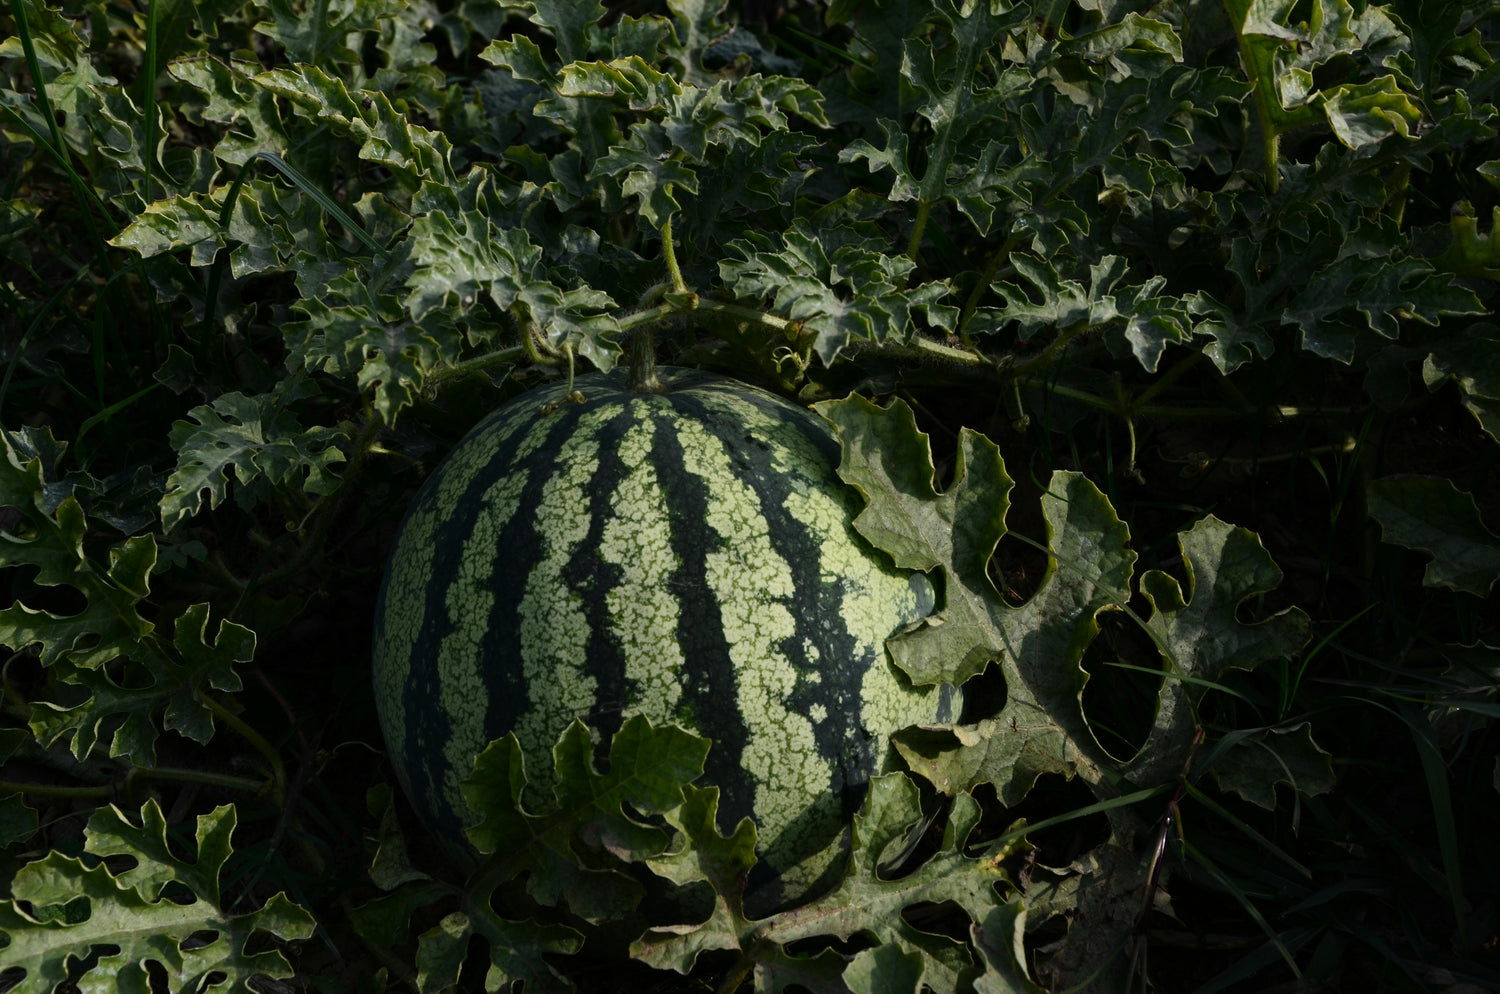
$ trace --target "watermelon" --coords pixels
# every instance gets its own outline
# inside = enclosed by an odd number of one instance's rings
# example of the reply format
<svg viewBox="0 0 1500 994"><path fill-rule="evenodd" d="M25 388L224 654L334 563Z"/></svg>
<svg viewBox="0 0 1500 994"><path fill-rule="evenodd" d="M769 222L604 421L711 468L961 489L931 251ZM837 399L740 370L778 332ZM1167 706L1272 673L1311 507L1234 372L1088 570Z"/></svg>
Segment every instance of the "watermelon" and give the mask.
<svg viewBox="0 0 1500 994"><path fill-rule="evenodd" d="M374 678L379 719L398 778L418 811L438 837L460 841L469 814L458 788L486 743L513 730L522 748L532 801L550 798L552 746L569 723L582 718L599 736L601 754L625 718L640 713L658 724L673 722L713 740L704 777L720 788L719 826L728 832L747 814L757 821L761 865L752 881L785 898L807 892L819 875L833 871L840 839L871 775L895 764L887 735L909 724L950 720L956 697L949 687L914 688L884 652L884 639L934 610L934 590L925 575L898 570L851 528L860 500L834 473L841 449L830 427L812 413L760 389L706 373L663 367L660 394L631 391L623 370L577 378L580 403L558 383L529 392L491 414L469 433L425 483L400 530L381 590L374 635Z"/></svg>

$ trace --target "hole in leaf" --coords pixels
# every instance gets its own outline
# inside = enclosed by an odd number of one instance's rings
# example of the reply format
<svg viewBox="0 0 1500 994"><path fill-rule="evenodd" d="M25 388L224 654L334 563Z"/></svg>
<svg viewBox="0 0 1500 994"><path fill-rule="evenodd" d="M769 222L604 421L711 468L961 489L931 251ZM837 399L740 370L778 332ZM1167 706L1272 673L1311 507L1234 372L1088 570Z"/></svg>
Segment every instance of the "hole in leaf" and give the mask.
<svg viewBox="0 0 1500 994"><path fill-rule="evenodd" d="M882 853L882 860L876 871L881 880L894 880L907 876L921 868L941 849L945 829L949 821L949 799L933 790L930 786L918 778L922 800L921 805L925 817L915 826L909 828L905 836L890 842ZM921 835L914 838L912 834L916 827L922 827Z"/></svg>
<svg viewBox="0 0 1500 994"><path fill-rule="evenodd" d="M78 981L86 977L93 971L97 969L100 959L118 956L121 950L119 945L108 943L89 945L87 954L81 958L71 960L67 966L68 980L55 989L62 991L76 991Z"/></svg>
<svg viewBox="0 0 1500 994"><path fill-rule="evenodd" d="M961 723L971 724L1000 713L1008 700L1008 689L1002 669L996 662L991 662L978 674L966 682L962 687L963 699Z"/></svg>
<svg viewBox="0 0 1500 994"><path fill-rule="evenodd" d="M200 929L182 941L180 948L182 952L191 952L195 949L201 949L219 942L219 933L211 928L198 928Z"/></svg>
<svg viewBox="0 0 1500 994"><path fill-rule="evenodd" d="M196 904L198 899L191 889L177 881L169 881L163 886L162 893L163 898L181 906Z"/></svg>
<svg viewBox="0 0 1500 994"><path fill-rule="evenodd" d="M1243 624L1252 625L1260 623L1297 604L1297 599L1293 594L1293 584L1284 581L1278 588L1248 598L1236 606L1235 613L1236 620Z"/></svg>
<svg viewBox="0 0 1500 994"><path fill-rule="evenodd" d="M1082 694L1083 711L1096 738L1110 755L1123 762L1135 756L1144 745L1154 723L1163 677L1159 675L1161 660L1155 646L1135 622L1122 612L1112 611L1099 616L1100 632L1085 650L1082 664L1089 677Z"/></svg>
<svg viewBox="0 0 1500 994"><path fill-rule="evenodd" d="M367 77L373 77L384 60L377 45L377 39L374 32L366 32L360 52L360 58Z"/></svg>
<svg viewBox="0 0 1500 994"><path fill-rule="evenodd" d="M71 617L81 613L89 606L86 597L77 589L66 584L44 585L36 583L37 569L26 565L11 576L10 595L34 611L45 611L60 617Z"/></svg>
<svg viewBox="0 0 1500 994"><path fill-rule="evenodd" d="M484 989L482 983L489 966L488 945L487 941L477 934L471 934L469 937L456 989L464 991Z"/></svg>
<svg viewBox="0 0 1500 994"><path fill-rule="evenodd" d="M1044 550L1010 532L1001 538L995 554L986 565L990 578L1006 603L1012 606L1024 604L1037 592L1044 578L1049 557Z"/></svg>
<svg viewBox="0 0 1500 994"><path fill-rule="evenodd" d="M27 972L19 967L11 967L0 970L0 994L6 994L18 987L21 982L26 978Z"/></svg>
<svg viewBox="0 0 1500 994"><path fill-rule="evenodd" d="M0 532L24 540L29 540L34 537L34 530L26 516L20 508L10 505L0 506Z"/></svg>
<svg viewBox="0 0 1500 994"><path fill-rule="evenodd" d="M1054 913L1041 923L1035 925L1032 919L1028 918L1025 939L1025 944L1029 957L1036 950L1046 949L1066 938L1070 918L1064 913Z"/></svg>
<svg viewBox="0 0 1500 994"><path fill-rule="evenodd" d="M952 485L956 469L956 459L952 454L934 452L934 485L939 493L946 493Z"/></svg>
<svg viewBox="0 0 1500 994"><path fill-rule="evenodd" d="M148 989L154 994L170 994L171 990L170 978L166 970L161 963L153 959L147 959L144 965L148 983Z"/></svg>
<svg viewBox="0 0 1500 994"><path fill-rule="evenodd" d="M850 956L864 949L872 948L874 943L862 935L856 932L847 939L841 939L832 935L814 935L794 940L785 944L784 949L788 955L802 957L812 957L819 953L830 949L844 956Z"/></svg>
<svg viewBox="0 0 1500 994"><path fill-rule="evenodd" d="M922 902L903 908L901 914L904 921L918 930L929 934L942 935L961 943L967 943L971 922L969 917L955 901L947 900L939 903Z"/></svg>
<svg viewBox="0 0 1500 994"><path fill-rule="evenodd" d="M116 854L102 857L101 861L108 872L113 876L117 877L140 864L136 857L126 854Z"/></svg>
<svg viewBox="0 0 1500 994"><path fill-rule="evenodd" d="M991 783L975 788L974 796L980 801L984 814L969 841L970 848L981 846L1009 832L1019 819L1032 823L1063 815L1095 803L1097 799L1079 779L1067 780L1056 774L1042 774L1025 797L1014 806L1007 809L999 800ZM1035 849L1035 861L1045 866L1065 867L1081 854L1107 841L1110 835L1108 819L1101 812L1067 820L1036 831L1026 833L1025 838ZM1025 847L1017 847L1006 864L1014 863L1013 873L1018 873L1028 858Z"/></svg>

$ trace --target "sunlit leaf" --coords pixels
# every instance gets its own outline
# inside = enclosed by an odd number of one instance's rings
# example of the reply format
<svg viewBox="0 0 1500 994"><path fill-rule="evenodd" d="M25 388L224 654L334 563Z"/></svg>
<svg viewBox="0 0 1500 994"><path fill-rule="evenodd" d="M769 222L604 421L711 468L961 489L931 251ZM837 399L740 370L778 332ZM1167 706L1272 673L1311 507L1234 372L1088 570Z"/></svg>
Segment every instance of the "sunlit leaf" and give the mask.
<svg viewBox="0 0 1500 994"><path fill-rule="evenodd" d="M289 978L294 971L278 948L265 946L266 936L287 940L307 938L313 932L313 918L281 892L248 913L233 913L220 896L221 874L236 823L235 808L226 805L198 818L196 859L186 863L169 850L161 810L153 799L142 808L138 826L114 806L98 809L86 828L85 849L97 856L130 856L136 866L115 875L104 865L53 852L20 868L11 885L12 900L0 900L0 929L7 967L23 970L19 991L50 990L79 968L83 982L119 990L148 990L155 970L177 989L196 989L214 977L228 989L245 990L251 977ZM66 904L82 897L87 903L83 919L75 921L34 918L36 911ZM191 899L183 903L163 894L168 884L182 889ZM105 949L95 960L89 952Z"/></svg>

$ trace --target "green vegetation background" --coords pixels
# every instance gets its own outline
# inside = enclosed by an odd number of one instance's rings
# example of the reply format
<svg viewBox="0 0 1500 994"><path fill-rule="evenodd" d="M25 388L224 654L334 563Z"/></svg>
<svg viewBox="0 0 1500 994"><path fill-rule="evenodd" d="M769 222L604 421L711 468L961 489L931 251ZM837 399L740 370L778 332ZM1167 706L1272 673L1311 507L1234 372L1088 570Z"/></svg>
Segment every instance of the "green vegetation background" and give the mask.
<svg viewBox="0 0 1500 994"><path fill-rule="evenodd" d="M182 0L10 2L0 17L0 562L6 587L0 633L0 992L70 990L735 990L1471 990L1500 988L1499 611L1500 329L1493 319L1500 254L1496 4L1437 0L1036 1L630 2ZM385 551L415 486L472 423L530 385L617 360L647 330L661 360L718 370L818 405L845 441L844 477L870 499L860 529L901 564L943 577L943 615L889 647L913 680L968 682L966 724L897 736L912 772L878 780L856 825L843 884L813 905L754 922L738 905L754 836L713 829L714 793L692 784L706 744L675 729L626 726L648 768L583 769L553 811L520 810L504 740L483 754L470 783L484 860L470 868L440 858L393 790L368 691L368 626Z"/></svg>

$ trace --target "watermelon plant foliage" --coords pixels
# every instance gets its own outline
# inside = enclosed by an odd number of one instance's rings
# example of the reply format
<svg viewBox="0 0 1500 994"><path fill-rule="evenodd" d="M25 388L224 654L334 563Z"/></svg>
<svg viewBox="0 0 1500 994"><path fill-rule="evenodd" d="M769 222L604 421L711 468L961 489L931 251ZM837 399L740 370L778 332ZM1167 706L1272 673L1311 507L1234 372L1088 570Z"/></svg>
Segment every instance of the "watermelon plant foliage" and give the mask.
<svg viewBox="0 0 1500 994"><path fill-rule="evenodd" d="M996 992L1344 988L1500 987L1497 831L1500 529L1500 155L1496 10L1473 0L468 0L11 2L0 8L0 762L0 993L63 990ZM932 579L938 608L884 647L902 680L963 686L963 714L895 732L892 764L869 784L826 887L797 905L746 911L758 826L719 824L720 793L702 775L715 743L673 725L631 719L611 737L575 723L539 771L503 736L455 773L472 814L468 856L437 846L394 785L370 693L370 619L390 542L420 483L472 425L529 388L624 363L630 350L767 387L828 419L870 552Z"/></svg>

